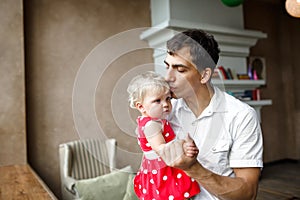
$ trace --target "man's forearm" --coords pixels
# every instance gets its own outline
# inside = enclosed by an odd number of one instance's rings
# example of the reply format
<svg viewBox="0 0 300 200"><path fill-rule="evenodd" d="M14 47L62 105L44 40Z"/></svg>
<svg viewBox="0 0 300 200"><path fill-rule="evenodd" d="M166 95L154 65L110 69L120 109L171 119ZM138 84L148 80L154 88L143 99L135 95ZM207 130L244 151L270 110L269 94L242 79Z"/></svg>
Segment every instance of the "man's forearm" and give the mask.
<svg viewBox="0 0 300 200"><path fill-rule="evenodd" d="M206 169L200 164L197 162L189 168L184 170L188 175L193 178L206 189L206 190L220 199L225 200L241 200L239 199L252 200L256 198L256 192L257 188L252 186L253 185L248 185L247 181L240 177L230 178L232 177L222 176L218 175Z"/></svg>

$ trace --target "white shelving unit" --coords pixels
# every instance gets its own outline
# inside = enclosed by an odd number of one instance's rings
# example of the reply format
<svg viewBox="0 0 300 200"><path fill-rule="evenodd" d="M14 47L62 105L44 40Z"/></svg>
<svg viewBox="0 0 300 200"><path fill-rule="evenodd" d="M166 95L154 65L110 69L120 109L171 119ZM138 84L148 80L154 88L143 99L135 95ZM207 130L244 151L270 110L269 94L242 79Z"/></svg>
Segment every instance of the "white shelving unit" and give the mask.
<svg viewBox="0 0 300 200"><path fill-rule="evenodd" d="M213 79L212 82L214 85L219 86L224 86L226 90L235 91L248 90L252 90L256 88L257 88L262 85L265 85L265 80L229 80Z"/></svg>
<svg viewBox="0 0 300 200"><path fill-rule="evenodd" d="M255 100L243 101L246 103L250 105L251 106L256 107L261 106L259 107L263 106L272 105L272 100L268 99L263 99L265 100Z"/></svg>
<svg viewBox="0 0 300 200"><path fill-rule="evenodd" d="M227 91L232 91L232 92L249 90L253 90L263 85L265 85L265 80L229 80L213 79L212 82L214 85L220 87L220 89ZM265 100L246 100L242 102L244 102L251 106L256 110L259 119L261 122L261 117L260 112L262 107L265 106L272 105L272 100L268 99L263 99Z"/></svg>

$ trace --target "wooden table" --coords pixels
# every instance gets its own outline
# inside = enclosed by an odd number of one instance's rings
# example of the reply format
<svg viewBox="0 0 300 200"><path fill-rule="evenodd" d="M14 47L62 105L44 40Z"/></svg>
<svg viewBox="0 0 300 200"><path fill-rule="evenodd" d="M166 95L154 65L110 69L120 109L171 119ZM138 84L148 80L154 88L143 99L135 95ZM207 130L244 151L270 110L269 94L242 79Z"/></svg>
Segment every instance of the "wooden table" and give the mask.
<svg viewBox="0 0 300 200"><path fill-rule="evenodd" d="M8 166L0 166L0 200L55 200L57 199L41 179L37 175L32 169L29 165L12 165Z"/></svg>

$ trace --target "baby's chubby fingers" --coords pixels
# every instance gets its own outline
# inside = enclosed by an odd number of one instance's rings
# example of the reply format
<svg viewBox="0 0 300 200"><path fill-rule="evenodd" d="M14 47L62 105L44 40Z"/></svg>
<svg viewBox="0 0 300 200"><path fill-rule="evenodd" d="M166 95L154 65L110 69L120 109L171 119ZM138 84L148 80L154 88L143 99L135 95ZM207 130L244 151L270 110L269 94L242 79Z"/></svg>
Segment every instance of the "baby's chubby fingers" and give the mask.
<svg viewBox="0 0 300 200"><path fill-rule="evenodd" d="M197 156L199 151L198 151L197 147L196 149L187 149L185 152L186 155L190 157L192 157Z"/></svg>
<svg viewBox="0 0 300 200"><path fill-rule="evenodd" d="M190 137L188 133L187 136L187 137L184 142L183 145L184 152L186 156L190 157L194 157L198 155L199 151L199 150L192 139Z"/></svg>

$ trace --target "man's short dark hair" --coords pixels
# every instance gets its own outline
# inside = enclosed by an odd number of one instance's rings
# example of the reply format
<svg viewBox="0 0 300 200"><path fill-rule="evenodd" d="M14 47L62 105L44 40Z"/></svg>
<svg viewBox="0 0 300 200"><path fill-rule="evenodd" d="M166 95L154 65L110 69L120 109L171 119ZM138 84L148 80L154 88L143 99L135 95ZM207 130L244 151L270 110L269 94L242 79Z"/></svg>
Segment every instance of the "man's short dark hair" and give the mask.
<svg viewBox="0 0 300 200"><path fill-rule="evenodd" d="M197 66L198 70L202 70L207 67L214 68L218 62L220 50L216 41L212 35L202 30L198 29L190 29L177 34L168 41L167 40L167 45L168 53L171 54L175 53L184 47L190 47L190 54L192 58L193 63Z"/></svg>

